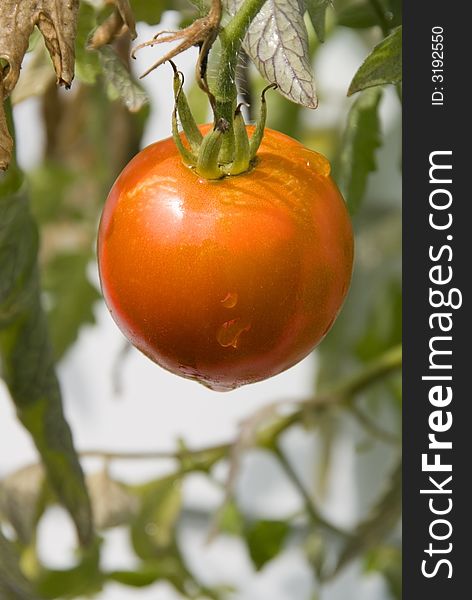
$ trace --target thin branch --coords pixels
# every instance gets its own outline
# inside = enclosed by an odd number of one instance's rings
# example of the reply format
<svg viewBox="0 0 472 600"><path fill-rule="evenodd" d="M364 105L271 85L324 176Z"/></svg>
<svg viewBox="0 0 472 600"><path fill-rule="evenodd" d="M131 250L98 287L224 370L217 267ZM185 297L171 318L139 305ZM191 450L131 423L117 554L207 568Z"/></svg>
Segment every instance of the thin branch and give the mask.
<svg viewBox="0 0 472 600"><path fill-rule="evenodd" d="M355 404L351 404L348 409L351 414L371 435L384 443L397 447L400 445L400 439L393 433L382 428Z"/></svg>
<svg viewBox="0 0 472 600"><path fill-rule="evenodd" d="M187 458L197 458L207 454L216 454L221 453L222 458L233 444L227 443L194 450L189 449L176 451L112 451L96 449L90 449L79 452L80 458L101 458L107 460L183 460Z"/></svg>
<svg viewBox="0 0 472 600"><path fill-rule="evenodd" d="M304 501L306 511L310 517L314 525L319 526L337 535L345 538L350 536L350 534L330 522L322 516L313 498L308 493L305 487L296 473L287 457L281 449L279 445L277 445L274 451L286 474L296 489L297 489Z"/></svg>
<svg viewBox="0 0 472 600"><path fill-rule="evenodd" d="M234 447L241 446L247 448L247 444L237 444L241 438L254 440L254 445L262 447L268 447L275 443L279 436L292 425L299 421L307 407L320 407L338 404L349 404L354 398L358 394L366 388L391 374L400 370L402 363L402 351L400 345L383 354L374 361L367 365L357 374L341 383L330 391L299 401L278 401L264 407L253 415L243 423L237 439L232 442L194 450L187 449L174 452L170 451L143 451L139 452L113 451L94 449L82 451L79 455L84 458L91 457L99 457L111 460L142 460L165 459L183 460L187 458L198 458L207 453L220 453L223 459ZM296 410L287 415L277 415L275 410L288 405L296 406ZM271 424L262 429L261 426L266 417L273 419Z"/></svg>
<svg viewBox="0 0 472 600"><path fill-rule="evenodd" d="M375 360L368 364L354 376L335 387L331 391L327 390L327 395L331 395L335 397L343 397L349 399L361 392L365 388L373 384L394 372L400 370L402 365L402 346L398 345L383 354Z"/></svg>

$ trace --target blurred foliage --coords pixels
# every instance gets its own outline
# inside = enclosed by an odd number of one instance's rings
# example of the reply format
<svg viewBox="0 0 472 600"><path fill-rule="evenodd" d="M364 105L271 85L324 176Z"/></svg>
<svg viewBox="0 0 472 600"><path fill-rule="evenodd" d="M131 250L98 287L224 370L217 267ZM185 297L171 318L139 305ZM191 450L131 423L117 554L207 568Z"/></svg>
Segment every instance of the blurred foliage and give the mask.
<svg viewBox="0 0 472 600"><path fill-rule="evenodd" d="M75 343L83 326L93 325L95 308L100 296L89 270L94 257L97 220L108 189L120 170L138 150L151 106L129 66L132 26L119 28L105 45L91 50L88 40L102 32L127 9L127 1L84 0L80 3L76 42L76 80L69 94L58 93L48 54L37 34L32 36L28 50L30 57L11 100L16 104L34 95L39 99L45 136L43 161L23 175L14 162L0 178L0 344L2 372L19 417L37 445L43 464L26 467L0 481L0 596L2 600L93 597L111 581L134 589L166 580L185 598L225 599L231 596L230 587L208 587L188 566L179 536L187 511L182 492L187 474L199 472L214 483L216 466L229 464L224 503L216 516L206 515L212 536L235 536L242 540L255 570L260 570L294 544L303 549L317 584L312 596L317 599L323 586L353 560L362 561L366 573L381 573L392 598L401 598L401 554L398 527L401 503L400 456L401 230L399 198L375 199L373 173L380 182L388 166L381 154L388 132L383 131L380 110L387 94L386 84L400 84L401 57L401 0L339 0L334 7L326 0L307 0L301 4L307 13L309 60L316 60L320 46L343 28L350 28L365 46L366 60L353 75L349 91L355 98L344 100L341 122L321 128L306 117L307 111L272 91L269 100L269 125L328 155L353 217L356 233L356 263L351 292L332 330L318 350L319 368L312 396L282 415L266 408L246 421L237 440L212 448L189 450L183 443L171 456L177 468L170 475L133 486L119 481L106 469L84 478L63 411L54 365ZM356 469L381 450L390 466L378 474L378 488L359 498L364 510L359 524L348 532L325 518L324 493L333 477L333 455L337 439L354 430L357 442ZM233 489L242 454L256 447L272 456L303 499L304 510L284 520L254 517L239 506ZM36 529L45 511L56 501L63 503L75 522L80 542L74 567L61 570L46 568L37 553ZM285 432L298 425L318 433L316 490L307 489L281 448ZM130 0L136 20L158 25L165 10L179 10L182 25L208 10L207 0L184 1ZM135 561L125 570L106 570L100 559L106 530L119 526L128 528ZM244 97L253 104L266 82L249 65L241 67ZM199 121L207 120L208 106L195 84L189 81L189 100ZM5 115L13 133L9 104ZM106 455L107 464L120 456ZM319 88L321 104L325 91Z"/></svg>

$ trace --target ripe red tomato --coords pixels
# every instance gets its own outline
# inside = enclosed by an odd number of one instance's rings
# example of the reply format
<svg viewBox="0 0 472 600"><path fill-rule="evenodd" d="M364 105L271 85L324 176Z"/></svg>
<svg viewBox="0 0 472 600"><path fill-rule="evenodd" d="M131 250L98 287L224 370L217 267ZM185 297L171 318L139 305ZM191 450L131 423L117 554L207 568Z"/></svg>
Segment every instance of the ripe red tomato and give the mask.
<svg viewBox="0 0 472 600"><path fill-rule="evenodd" d="M175 374L198 381L215 390L228 390L273 376L295 364L311 352L330 329L343 302L350 282L353 258L353 239L350 221L343 199L329 174L330 168L326 159L285 135L266 129L255 168L244 174L214 181L204 180L183 164L172 139L157 142L140 152L121 173L110 192L101 219L98 242L99 270L104 297L114 319L127 338L149 358Z"/></svg>

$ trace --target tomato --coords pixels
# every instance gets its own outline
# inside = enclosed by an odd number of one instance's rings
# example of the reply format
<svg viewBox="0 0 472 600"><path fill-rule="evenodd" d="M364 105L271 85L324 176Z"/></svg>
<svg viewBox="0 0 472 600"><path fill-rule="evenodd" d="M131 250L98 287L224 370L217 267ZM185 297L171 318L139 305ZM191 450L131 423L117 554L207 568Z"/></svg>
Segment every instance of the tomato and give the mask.
<svg viewBox="0 0 472 600"><path fill-rule="evenodd" d="M103 295L113 318L130 342L156 363L175 374L196 380L214 390L228 390L273 376L294 365L310 353L330 329L341 307L350 283L353 259L353 239L350 221L343 199L331 177L329 164L325 158L279 132L266 129L254 169L243 174L214 181L205 180L183 164L172 138L160 141L144 149L126 167L113 185L103 211L98 236L98 262Z"/></svg>

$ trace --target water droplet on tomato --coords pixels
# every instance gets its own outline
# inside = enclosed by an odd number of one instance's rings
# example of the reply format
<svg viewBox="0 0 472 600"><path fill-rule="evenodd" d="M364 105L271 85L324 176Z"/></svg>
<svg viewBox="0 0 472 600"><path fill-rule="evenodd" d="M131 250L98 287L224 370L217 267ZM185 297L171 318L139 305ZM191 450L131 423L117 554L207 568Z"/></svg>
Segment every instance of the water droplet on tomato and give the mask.
<svg viewBox="0 0 472 600"><path fill-rule="evenodd" d="M324 177L328 177L331 171L331 167L329 161L322 155L314 151L308 149L304 149L302 153L302 158L305 162L306 167L311 169L315 171L319 176Z"/></svg>
<svg viewBox="0 0 472 600"><path fill-rule="evenodd" d="M224 307L229 308L234 308L236 305L238 301L238 294L235 292L228 292L226 296L221 300L221 303Z"/></svg>
<svg viewBox="0 0 472 600"><path fill-rule="evenodd" d="M215 392L227 392L231 391L237 387L236 385L232 386L216 382L210 382L202 380L198 381L205 387Z"/></svg>
<svg viewBox="0 0 472 600"><path fill-rule="evenodd" d="M238 346L240 341L240 337L242 333L250 330L251 325L240 318L227 321L220 326L216 337L219 344L223 347L232 347L236 349Z"/></svg>

